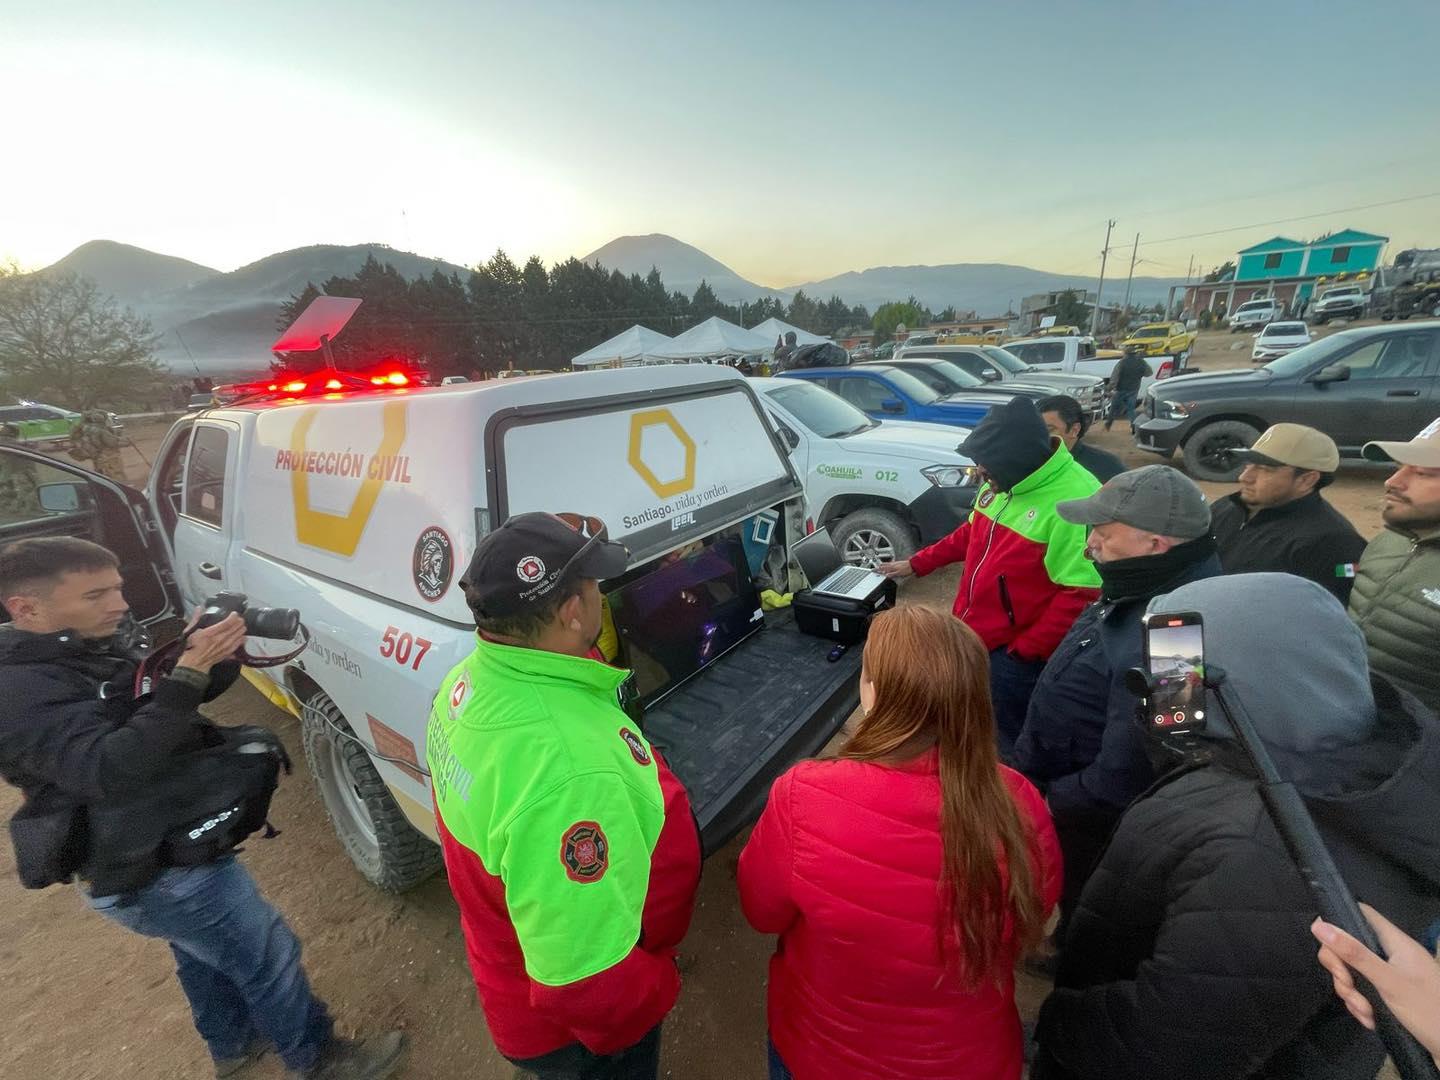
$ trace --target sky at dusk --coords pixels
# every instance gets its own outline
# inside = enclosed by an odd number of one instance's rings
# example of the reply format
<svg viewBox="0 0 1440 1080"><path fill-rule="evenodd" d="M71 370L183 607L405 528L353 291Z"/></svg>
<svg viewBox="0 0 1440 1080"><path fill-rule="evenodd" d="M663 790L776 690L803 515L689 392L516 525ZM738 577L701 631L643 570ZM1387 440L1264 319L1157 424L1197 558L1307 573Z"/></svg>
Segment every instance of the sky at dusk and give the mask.
<svg viewBox="0 0 1440 1080"><path fill-rule="evenodd" d="M0 258L37 268L92 238L114 239L228 270L276 251L308 244L377 242L470 265L502 246L516 258L582 255L620 234L664 232L699 247L759 284L782 286L876 265L1005 261L1063 273L1094 273L1108 217L1121 259L1141 233L1139 273L1183 277L1192 254L1205 269L1275 233L1304 238L1347 226L1390 236L1389 255L1408 246L1440 246L1440 144L1427 85L1440 32L1440 7L1431 0L1271 2L919 3L486 3L110 3L0 0L0 69L8 90L0 185Z"/></svg>

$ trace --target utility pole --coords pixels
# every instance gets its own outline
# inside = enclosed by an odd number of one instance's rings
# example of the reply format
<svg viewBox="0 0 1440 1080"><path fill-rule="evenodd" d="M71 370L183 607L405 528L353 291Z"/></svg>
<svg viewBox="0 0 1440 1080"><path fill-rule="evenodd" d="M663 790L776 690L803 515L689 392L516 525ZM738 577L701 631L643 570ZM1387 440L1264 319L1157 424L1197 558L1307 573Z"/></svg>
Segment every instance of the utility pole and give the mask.
<svg viewBox="0 0 1440 1080"><path fill-rule="evenodd" d="M1103 287L1111 232L1116 223L1115 219L1108 219L1107 224L1107 230L1105 242L1102 252L1102 262L1097 290L1097 297L1092 315L1090 331L1092 336L1097 332L1100 307L1103 295Z"/></svg>
<svg viewBox="0 0 1440 1080"><path fill-rule="evenodd" d="M1122 313L1129 308L1134 270L1137 261L1139 233L1137 232L1132 250L1132 256L1127 283L1124 303L1122 307Z"/></svg>

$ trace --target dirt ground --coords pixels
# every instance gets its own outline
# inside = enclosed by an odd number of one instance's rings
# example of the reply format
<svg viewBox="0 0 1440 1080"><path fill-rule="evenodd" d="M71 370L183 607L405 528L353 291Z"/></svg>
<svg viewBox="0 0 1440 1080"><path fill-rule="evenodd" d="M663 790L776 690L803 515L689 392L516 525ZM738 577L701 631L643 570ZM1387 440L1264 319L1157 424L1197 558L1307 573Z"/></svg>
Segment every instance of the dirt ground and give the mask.
<svg viewBox="0 0 1440 1080"><path fill-rule="evenodd" d="M357 875L335 839L305 768L297 724L243 682L208 709L222 724L261 723L280 731L297 765L275 800L273 820L284 834L273 841L253 840L242 856L271 900L284 912L305 945L307 969L347 1033L399 1025L409 1031L413 1050L406 1076L415 1080L507 1080L513 1074L488 1039L467 969L453 902L441 877L400 898L375 892ZM0 842L0 908L9 912L0 944L0 1017L5 1017L5 1037L0 1042L0 1076L20 1080L169 1080L210 1074L164 945L122 931L89 912L73 888L26 892L16 881L10 844ZM692 929L683 947L684 992L666 1027L663 1072L681 1080L748 1080L765 1076L765 972L773 941L749 930L738 909L733 878L743 836L707 862ZM1357 467L1345 469L1327 496L1367 537L1379 531L1381 470ZM1249 335L1203 334L1193 364L1203 369L1249 365ZM137 445L124 451L132 479L141 482L166 425L137 423L129 430ZM954 568L906 586L903 600L949 607L958 573ZM1091 438L1135 466L1159 460L1131 447L1128 436L1119 430ZM1018 991L1023 1014L1032 1017L1047 988L1042 981L1021 974ZM0 786L0 817L8 818L19 803L18 792ZM272 1057L259 1075L283 1075ZM1230 490L1225 485L1206 485L1213 496Z"/></svg>

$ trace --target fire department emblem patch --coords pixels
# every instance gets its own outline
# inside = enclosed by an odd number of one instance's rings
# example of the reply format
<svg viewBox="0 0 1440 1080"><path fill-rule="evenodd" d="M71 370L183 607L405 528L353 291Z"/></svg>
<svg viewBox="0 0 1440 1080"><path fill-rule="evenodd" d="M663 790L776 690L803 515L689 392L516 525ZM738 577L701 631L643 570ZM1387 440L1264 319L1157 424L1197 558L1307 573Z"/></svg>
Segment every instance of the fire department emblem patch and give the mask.
<svg viewBox="0 0 1440 1080"><path fill-rule="evenodd" d="M564 835L560 852L561 860L570 879L579 883L587 883L600 880L608 867L608 842L598 823L590 821L581 821L570 827Z"/></svg>
<svg viewBox="0 0 1440 1080"><path fill-rule="evenodd" d="M619 731L619 735L626 744L636 762L642 766L648 766L652 760L651 756L640 737L628 728L622 727Z"/></svg>
<svg viewBox="0 0 1440 1080"><path fill-rule="evenodd" d="M442 598L448 590L454 570L453 544L445 530L437 526L424 529L417 540L412 557L412 576L418 592L426 601L435 602Z"/></svg>
<svg viewBox="0 0 1440 1080"><path fill-rule="evenodd" d="M995 494L992 488L987 490L981 494L976 504L980 508L986 508L995 500Z"/></svg>
<svg viewBox="0 0 1440 1080"><path fill-rule="evenodd" d="M522 581L529 584L537 582L545 575L546 569L544 562L537 556L531 555L523 557L517 564L516 569L517 577Z"/></svg>

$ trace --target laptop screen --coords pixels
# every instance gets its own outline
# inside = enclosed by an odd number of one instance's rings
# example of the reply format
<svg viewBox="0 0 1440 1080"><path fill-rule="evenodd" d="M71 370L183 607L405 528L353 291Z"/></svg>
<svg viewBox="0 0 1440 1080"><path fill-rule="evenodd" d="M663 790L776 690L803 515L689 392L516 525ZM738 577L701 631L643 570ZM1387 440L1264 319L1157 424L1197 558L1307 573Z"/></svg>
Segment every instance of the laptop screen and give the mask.
<svg viewBox="0 0 1440 1080"><path fill-rule="evenodd" d="M730 529L665 557L606 595L614 623L624 647L622 661L635 671L638 692L644 705L653 704L763 626L763 614L756 589L750 576L739 529Z"/></svg>
<svg viewBox="0 0 1440 1080"><path fill-rule="evenodd" d="M796 542L792 547L792 553L812 587L816 586L829 575L842 566L842 560L827 529L823 527Z"/></svg>

